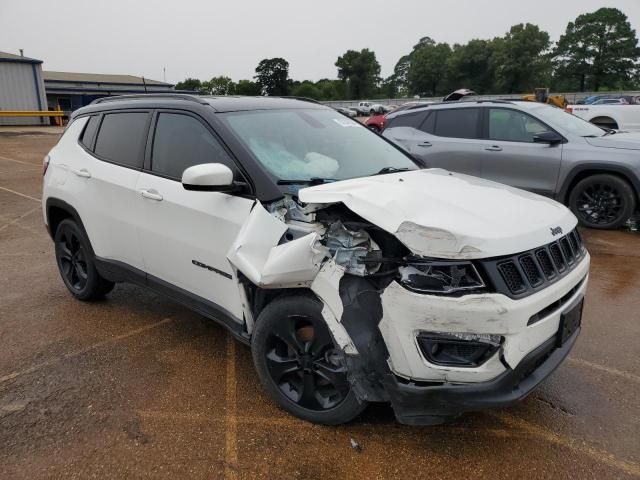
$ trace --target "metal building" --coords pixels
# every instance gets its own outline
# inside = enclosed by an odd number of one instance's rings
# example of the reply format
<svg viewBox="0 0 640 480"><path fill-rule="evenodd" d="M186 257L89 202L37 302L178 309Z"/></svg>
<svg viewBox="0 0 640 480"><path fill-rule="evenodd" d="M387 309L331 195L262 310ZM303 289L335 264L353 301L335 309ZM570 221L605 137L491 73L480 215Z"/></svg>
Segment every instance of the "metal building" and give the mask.
<svg viewBox="0 0 640 480"><path fill-rule="evenodd" d="M68 112L75 110L90 103L97 98L114 95L137 93L148 93L169 92L173 91L173 84L158 81L130 75L118 75L45 71L43 73L48 107L52 110L58 109Z"/></svg>
<svg viewBox="0 0 640 480"><path fill-rule="evenodd" d="M42 61L35 59L3 52L0 52L0 110L38 111L47 110L47 105L41 67ZM0 117L0 125L36 125L49 124L49 119L40 117Z"/></svg>

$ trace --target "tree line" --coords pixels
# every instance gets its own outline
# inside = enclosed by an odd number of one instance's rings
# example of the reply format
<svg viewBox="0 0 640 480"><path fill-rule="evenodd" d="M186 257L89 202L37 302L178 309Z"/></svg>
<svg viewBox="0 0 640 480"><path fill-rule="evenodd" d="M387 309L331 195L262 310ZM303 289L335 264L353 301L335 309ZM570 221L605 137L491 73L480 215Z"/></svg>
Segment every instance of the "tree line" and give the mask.
<svg viewBox="0 0 640 480"><path fill-rule="evenodd" d="M321 100L363 99L407 97L417 95L423 97L440 96L459 88L469 88L480 94L532 92L535 87L548 87L555 91L588 91L634 89L640 88L640 50L636 33L625 14L616 8L601 8L594 12L579 15L573 22L569 22L564 33L557 42L552 42L548 33L531 23L513 25L505 35L488 40L474 39L465 44L453 44L437 42L428 36L421 38L412 49L398 60L391 75L386 78L380 77L380 66L373 51L367 49L347 51L336 60L337 79L326 78L315 82L307 80L297 81L289 78L289 62L279 57L261 60L256 68L254 77L236 82L223 75L206 81L190 78L176 84L175 89L196 91L203 94L226 95L250 95L301 96Z"/></svg>

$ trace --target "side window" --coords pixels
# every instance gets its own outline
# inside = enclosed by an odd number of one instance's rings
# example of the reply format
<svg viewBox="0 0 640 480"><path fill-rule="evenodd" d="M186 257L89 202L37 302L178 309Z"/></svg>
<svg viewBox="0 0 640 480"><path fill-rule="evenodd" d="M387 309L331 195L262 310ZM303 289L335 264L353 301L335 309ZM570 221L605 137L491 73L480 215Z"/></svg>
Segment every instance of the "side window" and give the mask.
<svg viewBox="0 0 640 480"><path fill-rule="evenodd" d="M418 112L405 113L397 116L391 119L387 125L387 128L404 127L410 127L418 129L427 116L429 112L427 111L422 111Z"/></svg>
<svg viewBox="0 0 640 480"><path fill-rule="evenodd" d="M175 179L181 179L183 171L187 168L195 165L207 163L222 163L226 165L236 174L238 168L221 145L200 121L188 115L168 113L159 113L153 144L151 166L152 171Z"/></svg>
<svg viewBox="0 0 640 480"><path fill-rule="evenodd" d="M95 115L90 117L87 123L81 136L80 141L86 148L91 150L93 146L93 142L98 126L99 116Z"/></svg>
<svg viewBox="0 0 640 480"><path fill-rule="evenodd" d="M435 120L435 135L444 137L465 138L473 139L479 137L479 120L480 110L477 108L459 108L448 110L437 110L437 116Z"/></svg>
<svg viewBox="0 0 640 480"><path fill-rule="evenodd" d="M142 168L144 146L146 139L148 112L128 112L124 113L111 113L104 116L97 138L94 152L104 158L119 164L136 168Z"/></svg>
<svg viewBox="0 0 640 480"><path fill-rule="evenodd" d="M530 116L524 113L508 109L489 109L489 139L496 140L519 142L527 142L532 143L535 135L549 130L546 126Z"/></svg>
<svg viewBox="0 0 640 480"><path fill-rule="evenodd" d="M419 129L424 132L431 134L435 133L434 132L435 126L436 113L434 112L428 112L430 113L425 120L420 126Z"/></svg>

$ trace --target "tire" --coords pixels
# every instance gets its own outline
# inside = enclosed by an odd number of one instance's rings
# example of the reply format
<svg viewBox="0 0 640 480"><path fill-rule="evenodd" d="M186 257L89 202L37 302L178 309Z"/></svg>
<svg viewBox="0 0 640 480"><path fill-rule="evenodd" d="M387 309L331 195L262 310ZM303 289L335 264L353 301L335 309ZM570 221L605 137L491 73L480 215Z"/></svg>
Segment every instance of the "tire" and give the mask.
<svg viewBox="0 0 640 480"><path fill-rule="evenodd" d="M64 219L56 228L54 239L56 260L61 277L67 288L73 296L80 300L87 301L100 299L114 288L114 283L107 280L100 276L95 266L94 255L89 241L84 232L73 219Z"/></svg>
<svg viewBox="0 0 640 480"><path fill-rule="evenodd" d="M373 125L369 125L368 128L374 132L376 133L380 133L380 130L377 126Z"/></svg>
<svg viewBox="0 0 640 480"><path fill-rule="evenodd" d="M376 112L374 109L371 109L369 112L370 116L375 116Z"/></svg>
<svg viewBox="0 0 640 480"><path fill-rule="evenodd" d="M570 208L583 226L598 229L613 229L621 227L632 215L636 207L636 198L633 189L629 183L616 175L608 174L595 174L579 181L570 192L568 202Z"/></svg>
<svg viewBox="0 0 640 480"><path fill-rule="evenodd" d="M277 298L265 307L258 317L252 340L252 352L256 370L263 386L274 401L284 410L297 417L310 422L327 425L337 425L349 422L359 415L367 406L366 402L359 402L347 379L347 372L321 313L322 303L308 295L294 295Z"/></svg>

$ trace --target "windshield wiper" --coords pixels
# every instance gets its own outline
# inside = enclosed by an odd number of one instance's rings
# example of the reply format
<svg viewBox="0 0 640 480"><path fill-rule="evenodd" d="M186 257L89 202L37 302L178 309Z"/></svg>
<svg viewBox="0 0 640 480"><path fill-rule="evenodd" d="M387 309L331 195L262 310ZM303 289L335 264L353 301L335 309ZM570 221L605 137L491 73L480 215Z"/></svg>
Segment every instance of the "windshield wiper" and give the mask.
<svg viewBox="0 0 640 480"><path fill-rule="evenodd" d="M409 171L409 168L405 167L399 168L390 166L382 168L375 175L385 174L392 173L407 171Z"/></svg>
<svg viewBox="0 0 640 480"><path fill-rule="evenodd" d="M337 181L334 179L315 177L313 177L309 179L282 179L277 181L277 185L295 185L299 184L312 186L315 185L320 185L325 183Z"/></svg>

